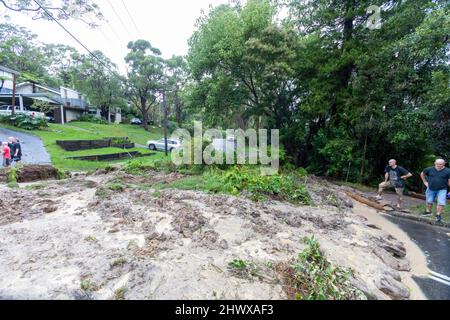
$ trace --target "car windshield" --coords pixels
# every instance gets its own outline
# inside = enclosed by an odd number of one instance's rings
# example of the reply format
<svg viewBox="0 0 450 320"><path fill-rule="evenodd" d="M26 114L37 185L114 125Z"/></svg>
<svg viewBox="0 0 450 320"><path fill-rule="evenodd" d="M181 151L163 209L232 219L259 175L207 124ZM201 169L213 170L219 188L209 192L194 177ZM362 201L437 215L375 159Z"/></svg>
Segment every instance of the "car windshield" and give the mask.
<svg viewBox="0 0 450 320"><path fill-rule="evenodd" d="M8 107L10 106L5 105L4 106L0 106L0 110L8 110Z"/></svg>

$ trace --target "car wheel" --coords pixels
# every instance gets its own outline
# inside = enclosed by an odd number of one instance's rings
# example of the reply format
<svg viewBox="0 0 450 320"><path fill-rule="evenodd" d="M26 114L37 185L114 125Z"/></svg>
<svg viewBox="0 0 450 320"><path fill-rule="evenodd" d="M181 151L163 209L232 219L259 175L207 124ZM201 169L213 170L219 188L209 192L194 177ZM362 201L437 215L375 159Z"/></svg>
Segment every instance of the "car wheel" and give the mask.
<svg viewBox="0 0 450 320"><path fill-rule="evenodd" d="M149 147L150 150L156 150L156 148L154 144L150 144Z"/></svg>
<svg viewBox="0 0 450 320"><path fill-rule="evenodd" d="M170 148L169 151L169 153L173 153L172 152L174 148Z"/></svg>

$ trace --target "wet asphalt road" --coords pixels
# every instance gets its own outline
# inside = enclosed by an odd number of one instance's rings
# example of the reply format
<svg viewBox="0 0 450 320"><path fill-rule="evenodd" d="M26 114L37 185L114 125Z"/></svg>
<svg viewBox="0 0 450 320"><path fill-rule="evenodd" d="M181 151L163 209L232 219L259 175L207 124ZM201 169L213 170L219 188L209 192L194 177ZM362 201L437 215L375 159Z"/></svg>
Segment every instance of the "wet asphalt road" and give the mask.
<svg viewBox="0 0 450 320"><path fill-rule="evenodd" d="M422 223L398 217L388 216L387 219L396 224L415 242L426 255L428 267L433 273L427 279L415 277L414 279L428 298L434 300L450 300L450 229L429 225Z"/></svg>
<svg viewBox="0 0 450 320"><path fill-rule="evenodd" d="M27 164L50 164L51 162L50 156L46 150L41 140L37 137L33 135L15 131L0 127L0 141L7 141L8 137L12 136L17 137L20 141L22 148L22 163Z"/></svg>

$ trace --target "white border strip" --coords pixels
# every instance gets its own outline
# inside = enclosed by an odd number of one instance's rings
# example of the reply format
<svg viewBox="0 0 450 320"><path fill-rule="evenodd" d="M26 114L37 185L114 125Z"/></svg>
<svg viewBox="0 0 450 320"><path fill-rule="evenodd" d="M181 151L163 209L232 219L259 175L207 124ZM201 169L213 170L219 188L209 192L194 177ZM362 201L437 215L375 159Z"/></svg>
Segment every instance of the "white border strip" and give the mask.
<svg viewBox="0 0 450 320"><path fill-rule="evenodd" d="M433 276L440 278L447 281L450 281L450 277L447 276L436 272L430 270L430 274Z"/></svg>
<svg viewBox="0 0 450 320"><path fill-rule="evenodd" d="M450 287L450 282L448 281L443 280L439 278L433 276L429 276L430 279L434 280Z"/></svg>

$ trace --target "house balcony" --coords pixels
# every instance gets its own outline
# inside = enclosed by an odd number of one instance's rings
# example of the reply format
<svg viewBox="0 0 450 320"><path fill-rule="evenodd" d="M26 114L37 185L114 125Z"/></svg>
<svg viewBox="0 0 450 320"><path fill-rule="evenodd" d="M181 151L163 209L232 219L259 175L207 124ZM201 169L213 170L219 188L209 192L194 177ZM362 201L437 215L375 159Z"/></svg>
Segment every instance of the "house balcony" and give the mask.
<svg viewBox="0 0 450 320"><path fill-rule="evenodd" d="M87 112L89 110L88 105L88 104L85 100L81 99L62 98L58 96L53 96L52 99L58 102L62 105L68 108L85 111Z"/></svg>

